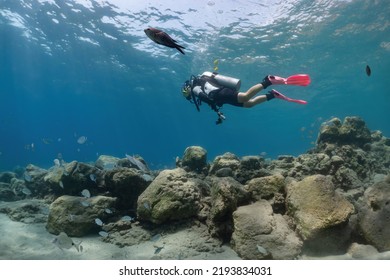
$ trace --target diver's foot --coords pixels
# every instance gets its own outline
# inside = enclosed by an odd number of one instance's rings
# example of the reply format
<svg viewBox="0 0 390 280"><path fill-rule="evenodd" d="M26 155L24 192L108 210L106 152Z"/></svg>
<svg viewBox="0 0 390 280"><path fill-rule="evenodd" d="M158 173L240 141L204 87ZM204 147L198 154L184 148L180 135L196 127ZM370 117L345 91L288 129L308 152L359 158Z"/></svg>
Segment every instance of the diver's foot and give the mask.
<svg viewBox="0 0 390 280"><path fill-rule="evenodd" d="M270 76L267 76L269 81L273 84L276 85L283 85L287 84L286 79L282 77L272 75L268 75Z"/></svg>
<svg viewBox="0 0 390 280"><path fill-rule="evenodd" d="M288 101L288 98L279 92L273 89L269 91L269 94L271 94L276 98Z"/></svg>
<svg viewBox="0 0 390 280"><path fill-rule="evenodd" d="M290 102L292 102L300 104L307 104L307 101L303 100L293 99L288 97L273 89L266 95L271 95L275 98L281 99Z"/></svg>
<svg viewBox="0 0 390 280"><path fill-rule="evenodd" d="M261 83L262 84L264 89L266 89L268 86L272 85L272 82L271 82L269 77L273 77L269 75L267 75L267 77L266 75Z"/></svg>

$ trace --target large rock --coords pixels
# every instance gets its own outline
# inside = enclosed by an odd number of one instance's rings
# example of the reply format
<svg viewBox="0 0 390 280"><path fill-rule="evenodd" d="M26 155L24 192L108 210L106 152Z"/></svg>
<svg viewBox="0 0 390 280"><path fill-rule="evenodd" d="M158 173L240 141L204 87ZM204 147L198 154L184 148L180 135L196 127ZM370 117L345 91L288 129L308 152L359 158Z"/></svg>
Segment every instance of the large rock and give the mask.
<svg viewBox="0 0 390 280"><path fill-rule="evenodd" d="M320 131L317 141L317 145L322 145L326 143L333 143L339 145L345 145L345 144L357 147L362 147L371 141L371 134L365 123L361 118L357 117L346 117L343 123L337 118L335 118L322 125Z"/></svg>
<svg viewBox="0 0 390 280"><path fill-rule="evenodd" d="M234 231L232 237L232 244L235 251L244 259L294 259L301 253L302 242L298 237L294 231L289 228L288 224L281 214L273 214L271 204L265 200L261 200L253 204L239 207L233 214L234 224Z"/></svg>
<svg viewBox="0 0 390 280"><path fill-rule="evenodd" d="M375 184L367 189L364 194L363 205L359 212L359 226L364 237L368 242L370 244L375 246L380 251L390 250L390 176L388 176L386 180Z"/></svg>
<svg viewBox="0 0 390 280"><path fill-rule="evenodd" d="M336 192L330 176L316 175L312 175L299 182L291 182L287 187L287 205L288 211L296 223L297 229L304 240L312 239L320 235L322 231L346 223L351 214L354 212L354 206L343 197Z"/></svg>
<svg viewBox="0 0 390 280"><path fill-rule="evenodd" d="M255 178L246 183L245 189L251 194L252 199L256 200L273 198L277 193L284 193L285 184L283 175L278 174L277 175L273 175L259 178Z"/></svg>
<svg viewBox="0 0 390 280"><path fill-rule="evenodd" d="M182 161L182 167L188 167L189 170L193 171L197 171L199 172L203 170L207 165L207 151L203 148L199 146L189 146L191 147L187 147L184 153Z"/></svg>
<svg viewBox="0 0 390 280"><path fill-rule="evenodd" d="M270 171L266 169L267 165L265 159L260 156L245 156L241 158L239 169L235 170L234 175L233 175L236 180L243 184L245 184L250 180L254 178L257 178L266 176L271 175Z"/></svg>
<svg viewBox="0 0 390 280"><path fill-rule="evenodd" d="M79 197L65 195L56 199L50 206L48 219L46 229L51 233L57 235L61 232L66 232L69 236L80 237L89 234L94 230L98 231L98 227L95 221L96 217L104 221L108 215L106 209L111 209L115 207L116 198L101 196L97 196L89 198Z"/></svg>
<svg viewBox="0 0 390 280"><path fill-rule="evenodd" d="M363 187L363 183L362 182L355 171L349 168L347 168L343 166L343 167L339 168L339 169L335 174L333 181L337 187L342 189L345 190L357 189Z"/></svg>
<svg viewBox="0 0 390 280"><path fill-rule="evenodd" d="M47 183L45 182L44 178L48 173L49 171L41 168L32 164L28 164L30 165L27 165L24 172L23 177L25 184L26 187L32 192L31 196L38 197L42 198L51 194L52 194L52 190L51 186Z"/></svg>
<svg viewBox="0 0 390 280"><path fill-rule="evenodd" d="M211 206L207 221L207 225L212 236L216 236L226 241L230 239L232 231L232 214L237 208L239 206L248 201L249 196L242 185L231 177L226 177L222 178L214 177L211 181Z"/></svg>
<svg viewBox="0 0 390 280"><path fill-rule="evenodd" d="M17 174L13 172L0 172L0 183L7 183L9 184L13 178L17 178Z"/></svg>
<svg viewBox="0 0 390 280"><path fill-rule="evenodd" d="M260 200L263 199L267 199L271 204L275 213L285 214L285 206L285 178L280 174L271 175L259 178L255 178L249 181L245 186L245 190L247 190L250 195L252 201Z"/></svg>
<svg viewBox="0 0 390 280"><path fill-rule="evenodd" d="M104 185L107 190L111 193L111 195L118 198L117 205L118 209L127 211L136 209L137 205L137 201L139 196L147 187L151 182L152 177L148 175L144 174L138 170L134 168L126 168L122 167L115 169L106 171L104 177Z"/></svg>
<svg viewBox="0 0 390 280"><path fill-rule="evenodd" d="M206 184L200 180L195 178L190 178L185 170L180 168L178 168L171 170L163 170L138 198L137 209L137 214L139 219L154 222L152 223L161 224L168 221L172 221L186 219L197 215L201 205L200 203L204 190L208 188Z"/></svg>
<svg viewBox="0 0 390 280"><path fill-rule="evenodd" d="M10 186L10 184L6 183L0 182L0 201L14 201L18 199L18 198L12 190Z"/></svg>
<svg viewBox="0 0 390 280"><path fill-rule="evenodd" d="M240 162L239 158L235 155L229 152L227 152L221 156L217 156L214 160L210 168L209 172L210 174L214 174L218 172L218 170L228 168L233 171L237 170L240 166Z"/></svg>
<svg viewBox="0 0 390 280"><path fill-rule="evenodd" d="M99 169L92 165L81 162L73 161L72 162L64 164L60 166L55 166L49 169L44 176L42 180L33 180L33 183L37 185L39 184L45 186L42 192L53 193L57 195L57 196L66 194L67 195L79 195L83 189L89 189L93 195L98 193L92 189L97 188L97 179L92 180L90 176L94 173L94 176L98 177L100 173Z"/></svg>

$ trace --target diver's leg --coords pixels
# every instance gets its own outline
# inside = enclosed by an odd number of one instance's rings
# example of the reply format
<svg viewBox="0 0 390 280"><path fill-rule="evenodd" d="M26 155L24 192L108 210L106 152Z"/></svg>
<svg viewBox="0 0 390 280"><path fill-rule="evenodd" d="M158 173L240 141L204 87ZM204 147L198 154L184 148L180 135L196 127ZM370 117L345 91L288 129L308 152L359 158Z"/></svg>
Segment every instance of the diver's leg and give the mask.
<svg viewBox="0 0 390 280"><path fill-rule="evenodd" d="M262 103L266 101L267 101L267 99L266 95L261 95L257 96L251 99L246 102L243 103L243 107L248 108L250 108L257 105Z"/></svg>
<svg viewBox="0 0 390 280"><path fill-rule="evenodd" d="M270 92L264 95L260 95L255 97L251 99L246 102L243 103L243 107L248 108L250 108L257 105L262 103L266 101L268 101L274 98L275 98L275 94L272 92Z"/></svg>
<svg viewBox="0 0 390 280"><path fill-rule="evenodd" d="M256 84L250 88L245 92L239 92L237 96L237 99L239 103L244 103L249 102L252 97L253 97L260 91L264 88L262 84Z"/></svg>
<svg viewBox="0 0 390 280"><path fill-rule="evenodd" d="M237 96L237 99L239 103L242 103L249 102L249 100L255 96L258 92L264 89L265 89L272 84L270 80L269 81L269 76L266 76L261 83L255 85L251 87L248 91L244 92L239 92ZM258 104L257 102L255 105Z"/></svg>

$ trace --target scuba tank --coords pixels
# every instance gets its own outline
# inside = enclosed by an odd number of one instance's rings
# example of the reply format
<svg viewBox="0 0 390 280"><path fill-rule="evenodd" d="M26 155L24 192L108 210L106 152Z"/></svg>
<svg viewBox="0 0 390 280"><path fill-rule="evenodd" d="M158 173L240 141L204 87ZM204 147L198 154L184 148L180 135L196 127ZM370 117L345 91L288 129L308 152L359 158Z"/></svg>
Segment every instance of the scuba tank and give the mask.
<svg viewBox="0 0 390 280"><path fill-rule="evenodd" d="M236 78L226 76L219 74L215 72L209 72L207 71L202 74L202 76L204 76L209 77L214 79L216 82L222 86L239 91L241 84L241 80Z"/></svg>

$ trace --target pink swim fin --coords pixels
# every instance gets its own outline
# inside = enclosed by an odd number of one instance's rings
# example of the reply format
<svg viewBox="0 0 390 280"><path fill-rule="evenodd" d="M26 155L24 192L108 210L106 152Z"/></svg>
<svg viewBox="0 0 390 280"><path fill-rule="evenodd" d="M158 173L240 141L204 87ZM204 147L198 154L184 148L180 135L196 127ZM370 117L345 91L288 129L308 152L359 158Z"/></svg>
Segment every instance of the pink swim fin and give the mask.
<svg viewBox="0 0 390 280"><path fill-rule="evenodd" d="M273 94L275 98L281 99L289 102L292 102L304 105L307 104L307 101L303 100L293 99L288 97L273 89L272 90L268 92Z"/></svg>
<svg viewBox="0 0 390 280"><path fill-rule="evenodd" d="M279 85L277 84L283 85L281 84L288 85L307 86L310 84L311 80L309 75L307 74L295 74L297 75L293 75L286 78L281 77L277 76L271 76L273 75L268 76L268 78L272 84Z"/></svg>

